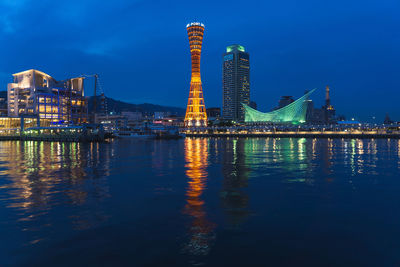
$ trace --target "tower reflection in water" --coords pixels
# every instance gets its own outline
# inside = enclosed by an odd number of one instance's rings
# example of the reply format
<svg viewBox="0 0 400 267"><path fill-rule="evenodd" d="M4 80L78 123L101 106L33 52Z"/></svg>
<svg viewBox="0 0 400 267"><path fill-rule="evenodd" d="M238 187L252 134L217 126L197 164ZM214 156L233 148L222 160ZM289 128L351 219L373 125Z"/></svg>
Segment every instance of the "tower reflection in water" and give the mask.
<svg viewBox="0 0 400 267"><path fill-rule="evenodd" d="M249 197L244 189L248 187L248 182L250 171L249 165L248 163L249 157L254 159L253 150L253 140L238 139L230 139L222 143L222 170L223 176L222 189L220 194L221 202L225 215L226 213L227 220L230 225L235 227L244 222L249 215Z"/></svg>
<svg viewBox="0 0 400 267"><path fill-rule="evenodd" d="M214 223L208 221L205 207L205 203L202 197L203 193L206 188L206 184L208 175L207 171L208 161L208 139L194 138L196 139L186 138L184 148L186 165L185 165L188 182L186 193L186 204L184 208L184 213L190 216L192 221L189 230L190 239L186 244L184 248L185 252L194 255L207 255L210 249L210 243L215 237L213 231L215 227Z"/></svg>

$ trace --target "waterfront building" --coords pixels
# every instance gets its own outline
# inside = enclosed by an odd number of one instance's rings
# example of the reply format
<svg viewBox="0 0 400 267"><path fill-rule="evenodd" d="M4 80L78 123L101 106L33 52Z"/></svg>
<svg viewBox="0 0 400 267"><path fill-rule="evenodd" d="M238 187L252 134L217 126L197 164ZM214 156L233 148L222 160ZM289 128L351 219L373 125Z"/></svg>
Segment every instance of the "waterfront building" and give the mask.
<svg viewBox="0 0 400 267"><path fill-rule="evenodd" d="M314 108L312 111L311 119L306 121L309 122L312 124L327 124L326 115L325 109L323 108Z"/></svg>
<svg viewBox="0 0 400 267"><path fill-rule="evenodd" d="M394 123L391 119L387 113L384 120L384 124L386 125L387 124L393 124Z"/></svg>
<svg viewBox="0 0 400 267"><path fill-rule="evenodd" d="M320 108L314 108L314 106L312 102L312 100L308 100L309 105L307 112L306 119L307 123L314 124L335 124L338 120L345 120L345 119L342 115L341 117L337 118L335 109L334 108L331 104L330 97L330 90L329 86L326 86L325 93L325 105Z"/></svg>
<svg viewBox="0 0 400 267"><path fill-rule="evenodd" d="M121 115L126 118L127 122L127 127L131 127L132 128L136 127L141 126L144 120L146 119L143 113L138 111L133 111L135 112L129 111L124 111L120 113L122 114Z"/></svg>
<svg viewBox="0 0 400 267"><path fill-rule="evenodd" d="M250 101L250 102L249 106L254 109L257 110L257 103L254 101Z"/></svg>
<svg viewBox="0 0 400 267"><path fill-rule="evenodd" d="M126 128L128 124L128 122L127 117L126 117L122 115L111 115L97 114L96 113L94 123L103 125L105 131L115 131L121 128Z"/></svg>
<svg viewBox="0 0 400 267"><path fill-rule="evenodd" d="M220 118L221 114L221 108L217 107L213 107L211 108L207 108L206 110L207 116L211 121L211 118L215 120L216 119Z"/></svg>
<svg viewBox="0 0 400 267"><path fill-rule="evenodd" d="M172 114L169 112L154 112L154 119L163 119L170 116Z"/></svg>
<svg viewBox="0 0 400 267"><path fill-rule="evenodd" d="M36 117L23 116L23 117L16 118L8 117L0 117L0 135L5 135L11 131L15 132L19 132L22 130L33 127L47 127L51 126L52 121L49 119L39 119Z"/></svg>
<svg viewBox="0 0 400 267"><path fill-rule="evenodd" d="M179 127L183 127L184 125L184 119L183 117L169 116L171 117L166 117L162 119L156 120L153 121L153 124L158 125L168 126Z"/></svg>
<svg viewBox="0 0 400 267"><path fill-rule="evenodd" d="M26 115L33 116L37 116L41 119L49 119L53 121L78 123L87 122L87 100L84 95L83 77L73 78L61 81L57 81L49 75L37 70L29 70L13 74L13 82L8 84L8 117L20 117Z"/></svg>
<svg viewBox="0 0 400 267"><path fill-rule="evenodd" d="M306 115L306 121L307 123L312 121L314 110L314 104L313 100L309 99L307 100L306 101L307 108ZM306 93L309 91L304 92Z"/></svg>
<svg viewBox="0 0 400 267"><path fill-rule="evenodd" d="M333 123L335 122L335 118L336 112L334 108L331 104L330 97L330 90L329 86L326 86L326 92L325 90L326 95L325 100L325 105L323 108L323 109L325 113L325 122L328 124Z"/></svg>
<svg viewBox="0 0 400 267"><path fill-rule="evenodd" d="M189 39L190 48L191 56L191 62L192 66L191 73L190 89L186 113L185 118L185 126L190 127L197 126L207 126L207 117L203 94L201 78L200 73L200 66L201 52L204 30L204 24L198 22L188 23L186 27Z"/></svg>
<svg viewBox="0 0 400 267"><path fill-rule="evenodd" d="M127 118L128 122L131 121L135 121L133 122L140 121L143 119L143 113L141 112L124 111L123 111L122 110L121 115Z"/></svg>
<svg viewBox="0 0 400 267"><path fill-rule="evenodd" d="M275 109L279 109L284 107L294 102L294 100L292 96L282 96L280 100L279 101L278 107Z"/></svg>
<svg viewBox="0 0 400 267"><path fill-rule="evenodd" d="M245 112L245 122L248 123L290 123L294 124L303 123L306 121L306 117L308 104L307 102L309 95L313 93L316 89L313 89L297 100L286 106L271 112L264 113L256 110L245 104L243 105Z"/></svg>
<svg viewBox="0 0 400 267"><path fill-rule="evenodd" d="M223 56L223 111L222 109L223 119L240 122L245 122L245 112L243 104L250 105L250 72L249 53L246 52L244 47L240 45L232 45L227 47L226 52Z"/></svg>
<svg viewBox="0 0 400 267"><path fill-rule="evenodd" d="M7 117L8 112L7 101L7 92L5 91L1 91L0 94L0 117Z"/></svg>

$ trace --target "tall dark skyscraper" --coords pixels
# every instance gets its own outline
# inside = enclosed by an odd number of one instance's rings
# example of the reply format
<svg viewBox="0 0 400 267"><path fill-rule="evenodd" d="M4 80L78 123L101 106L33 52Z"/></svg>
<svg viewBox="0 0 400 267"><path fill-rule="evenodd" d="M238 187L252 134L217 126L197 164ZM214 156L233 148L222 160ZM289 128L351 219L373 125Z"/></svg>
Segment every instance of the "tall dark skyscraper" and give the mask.
<svg viewBox="0 0 400 267"><path fill-rule="evenodd" d="M336 114L334 113L336 113L334 108L331 104L330 97L330 90L329 86L326 86L326 93L325 102L326 102L324 107L323 108L325 111L325 119L326 123L332 123Z"/></svg>
<svg viewBox="0 0 400 267"><path fill-rule="evenodd" d="M223 56L223 118L229 120L240 122L244 122L244 108L241 103L249 105L250 103L250 72L249 53L245 52L244 46L239 45L232 45L227 47L226 52Z"/></svg>

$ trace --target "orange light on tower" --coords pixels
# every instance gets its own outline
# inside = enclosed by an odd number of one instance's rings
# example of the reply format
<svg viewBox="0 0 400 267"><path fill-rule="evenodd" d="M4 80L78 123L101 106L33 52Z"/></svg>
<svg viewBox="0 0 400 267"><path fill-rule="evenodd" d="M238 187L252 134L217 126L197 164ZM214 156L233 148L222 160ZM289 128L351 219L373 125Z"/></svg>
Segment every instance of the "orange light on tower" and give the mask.
<svg viewBox="0 0 400 267"><path fill-rule="evenodd" d="M207 118L206 111L203 94L200 72L200 63L202 43L204 31L204 24L198 22L194 22L187 25L187 29L189 40L191 56L192 68L189 96L185 118L185 126L189 127L198 126L207 126Z"/></svg>

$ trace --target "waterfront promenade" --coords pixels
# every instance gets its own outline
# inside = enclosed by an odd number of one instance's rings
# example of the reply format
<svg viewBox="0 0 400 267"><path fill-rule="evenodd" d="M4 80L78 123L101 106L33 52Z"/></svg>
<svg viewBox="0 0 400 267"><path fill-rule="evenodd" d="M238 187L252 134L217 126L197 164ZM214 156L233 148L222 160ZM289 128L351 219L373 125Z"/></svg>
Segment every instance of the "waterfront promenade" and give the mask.
<svg viewBox="0 0 400 267"><path fill-rule="evenodd" d="M341 138L374 139L400 139L400 131L384 130L343 130L337 131L313 130L309 131L299 130L247 130L231 129L223 131L219 130L203 129L199 130L191 129L192 130L185 129L180 132L183 133L188 137L215 137L228 138L232 137L239 138L257 138L261 137L270 138ZM87 133L78 127L67 127L63 128L55 127L43 127L41 128L32 128L20 133L19 129L15 129L12 131L2 131L0 134L0 141L11 140L32 141L49 141L84 142L89 142L104 141L105 137L104 134L94 133Z"/></svg>
<svg viewBox="0 0 400 267"><path fill-rule="evenodd" d="M400 139L400 133L384 133L362 132L253 132L249 133L223 132L210 133L206 132L187 132L186 135L188 137L240 137L244 138L255 137L262 137L285 138L387 138Z"/></svg>
<svg viewBox="0 0 400 267"><path fill-rule="evenodd" d="M86 125L82 126L64 126L42 127L33 127L26 129L17 128L9 129L0 129L0 141L10 141L14 140L27 141L43 141L66 142L100 142L105 140L105 136L103 128L101 125Z"/></svg>
<svg viewBox="0 0 400 267"><path fill-rule="evenodd" d="M348 128L332 128L328 129L321 127L310 128L292 127L254 127L256 128L248 127L205 128L194 130L196 129L185 129L184 132L187 137L246 137L244 138L253 137L265 137L282 138L286 137L293 138L387 138L400 139L400 131L397 126L395 127L380 127L370 128L366 127Z"/></svg>

